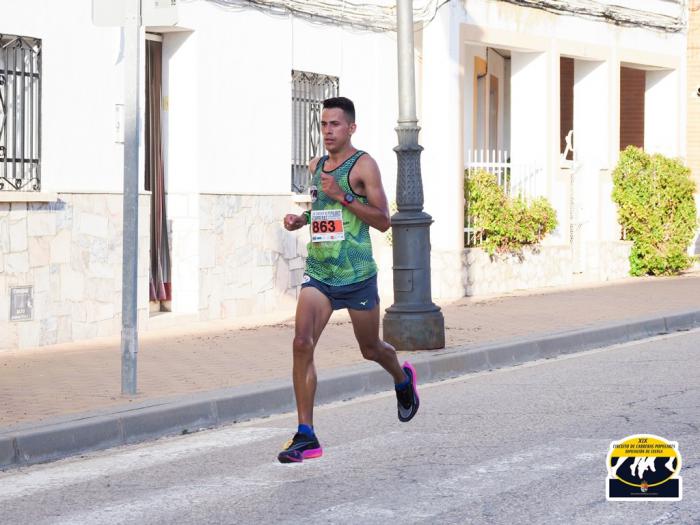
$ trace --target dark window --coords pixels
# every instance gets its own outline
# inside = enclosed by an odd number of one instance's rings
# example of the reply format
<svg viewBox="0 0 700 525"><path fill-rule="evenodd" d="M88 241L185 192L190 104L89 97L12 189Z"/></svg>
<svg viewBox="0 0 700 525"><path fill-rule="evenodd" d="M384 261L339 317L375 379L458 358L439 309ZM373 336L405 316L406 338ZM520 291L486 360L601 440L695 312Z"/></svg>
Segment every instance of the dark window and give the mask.
<svg viewBox="0 0 700 525"><path fill-rule="evenodd" d="M0 34L0 191L40 191L41 113L41 40L33 38Z"/></svg>
<svg viewBox="0 0 700 525"><path fill-rule="evenodd" d="M339 78L325 75L292 70L292 149L291 186L293 192L303 192L309 186L310 176L308 170L308 163L313 158L324 154L323 144L320 125L322 104L324 99L338 96L339 90Z"/></svg>
<svg viewBox="0 0 700 525"><path fill-rule="evenodd" d="M632 145L643 149L645 144L645 108L646 74L644 70L622 67L620 75L620 151L624 150L627 146Z"/></svg>
<svg viewBox="0 0 700 525"><path fill-rule="evenodd" d="M574 128L574 59L566 57L560 57L560 153L563 154L566 150L566 140L568 135ZM573 160L573 151L570 149L565 160ZM573 147L573 136L571 142L571 147Z"/></svg>

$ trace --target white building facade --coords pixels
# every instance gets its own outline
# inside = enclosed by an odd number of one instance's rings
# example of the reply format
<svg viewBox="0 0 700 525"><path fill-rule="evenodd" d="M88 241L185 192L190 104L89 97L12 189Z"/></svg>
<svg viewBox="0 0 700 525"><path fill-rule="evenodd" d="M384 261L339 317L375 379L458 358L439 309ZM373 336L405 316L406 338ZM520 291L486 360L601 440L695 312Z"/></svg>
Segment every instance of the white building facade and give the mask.
<svg viewBox="0 0 700 525"><path fill-rule="evenodd" d="M452 289L467 295L497 293L515 289L613 279L628 275L629 244L621 241L615 206L611 199L612 175L620 151L630 144L673 157L685 157L684 120L686 102L684 57L686 2L644 1L625 2L508 0L449 3L423 31L422 144L426 147L423 161L427 211L434 213L433 250L446 255L435 266L446 265L438 275L456 277L460 267L462 280L437 285L443 297ZM557 210L558 229L545 240L539 253L531 253L523 260L506 258L495 263L480 250L466 249L461 229L443 227L461 222L464 168L485 166L491 163L506 168L527 196L546 196ZM573 150L564 155L568 135Z"/></svg>
<svg viewBox="0 0 700 525"><path fill-rule="evenodd" d="M668 28L633 27L526 5L530 1L471 0L416 6L416 62L425 208L432 216L433 296L442 300L521 287L563 284L581 277L592 281L624 275L626 254L610 197L611 175L622 141L639 142L649 151L684 157L685 34ZM387 6L361 7L352 4L317 13L305 3L296 15L243 2L195 0L177 2L177 25L145 28L142 42L143 90L160 95L142 99L142 154L139 248L139 326L142 330L186 321L228 319L240 323L282 318L293 313L303 272L308 232L285 232L281 217L300 210L290 193L304 188L298 169L318 147L314 126L320 97L334 93L354 99L359 117L355 145L370 152L379 162L390 201L395 193L397 93L395 33L389 29L392 12ZM4 47L21 50L0 57L4 114L15 112L3 134L10 139L0 163L0 279L0 349L23 348L118 334L120 329L121 286L123 139L119 131L124 98L124 44L121 29L97 27L91 21L91 0L58 3L45 0L0 0L0 33ZM548 197L557 210L559 226L539 255L532 274L481 261L478 250L464 248L464 172L483 150L495 151L515 172L522 168L530 193ZM384 306L392 304L391 248L383 233L373 236ZM151 297L155 234L158 224L164 225L157 238L167 255L166 296ZM683 17L680 3L650 0L631 2L637 13L661 13L668 24ZM573 156L561 160L563 136L573 129ZM152 203L160 183L165 206ZM641 96L624 97L626 85Z"/></svg>

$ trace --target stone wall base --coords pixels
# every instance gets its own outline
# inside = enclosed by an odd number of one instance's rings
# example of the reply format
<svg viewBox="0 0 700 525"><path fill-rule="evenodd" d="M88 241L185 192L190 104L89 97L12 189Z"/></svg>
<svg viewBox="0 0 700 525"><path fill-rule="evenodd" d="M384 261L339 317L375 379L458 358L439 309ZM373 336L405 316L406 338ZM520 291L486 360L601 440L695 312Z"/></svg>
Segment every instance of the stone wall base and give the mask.
<svg viewBox="0 0 700 525"><path fill-rule="evenodd" d="M481 248L469 248L464 250L462 257L462 282L466 295L473 296L506 293L518 290L567 285L584 282L598 282L624 278L629 275L629 255L632 243L621 241L591 243L587 252L586 270L581 274L575 274L570 246L541 246L534 248L527 247L523 251L522 256L502 255L491 257Z"/></svg>
<svg viewBox="0 0 700 525"><path fill-rule="evenodd" d="M48 345L117 334L121 330L123 202L120 194L70 194L60 193L56 203L0 203L0 350ZM138 317L140 326L148 321L149 195L141 195L140 200L139 225L138 296ZM32 317L28 320L10 320L10 299L12 287L32 286Z"/></svg>
<svg viewBox="0 0 700 525"><path fill-rule="evenodd" d="M201 195L199 201L199 218L198 311L200 320L253 318L283 311L293 315L304 272L309 236L306 228L290 233L283 227L283 217L288 213L300 214L302 209L292 204L290 196L206 195Z"/></svg>

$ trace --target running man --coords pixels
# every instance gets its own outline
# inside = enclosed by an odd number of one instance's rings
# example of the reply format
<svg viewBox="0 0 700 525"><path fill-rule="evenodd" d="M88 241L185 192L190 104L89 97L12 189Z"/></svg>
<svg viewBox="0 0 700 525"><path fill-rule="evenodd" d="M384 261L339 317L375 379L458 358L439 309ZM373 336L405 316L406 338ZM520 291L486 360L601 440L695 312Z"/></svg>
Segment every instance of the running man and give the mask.
<svg viewBox="0 0 700 525"><path fill-rule="evenodd" d="M313 428L313 411L317 379L314 361L314 349L333 311L340 309L348 309L357 341L364 358L378 363L393 377L396 391L399 421L406 422L413 418L419 407L415 370L410 363L399 364L395 349L379 338L379 299L377 285L377 267L373 258L369 230L370 226L384 232L390 227L388 205L377 164L372 156L352 146L351 139L356 129L354 103L345 97L329 98L323 102L321 125L327 155L310 161L312 210L299 215L288 214L284 219L285 229L292 231L310 225L311 234L304 278L297 305L293 346L293 380L298 416L298 431L277 456L281 463L297 462L322 456L322 448Z"/></svg>

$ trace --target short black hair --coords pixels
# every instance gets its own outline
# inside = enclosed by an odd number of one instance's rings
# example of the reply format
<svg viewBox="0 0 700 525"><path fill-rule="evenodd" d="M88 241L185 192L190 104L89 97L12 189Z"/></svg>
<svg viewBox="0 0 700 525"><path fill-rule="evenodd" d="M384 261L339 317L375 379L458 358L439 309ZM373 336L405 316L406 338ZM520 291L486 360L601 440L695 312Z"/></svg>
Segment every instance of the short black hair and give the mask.
<svg viewBox="0 0 700 525"><path fill-rule="evenodd" d="M323 109L328 109L337 108L342 109L347 119L351 124L355 122L355 107L353 101L345 97L334 97L323 100Z"/></svg>

